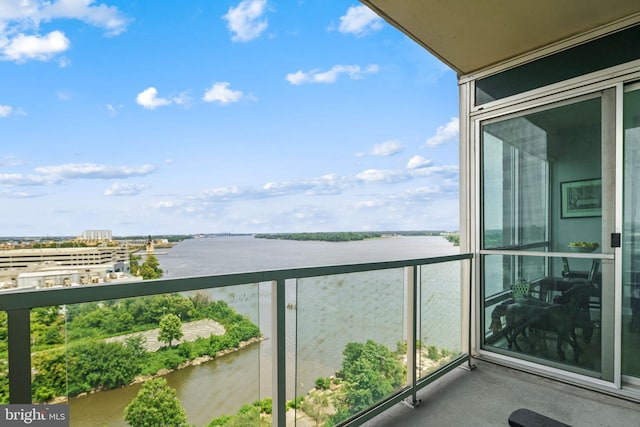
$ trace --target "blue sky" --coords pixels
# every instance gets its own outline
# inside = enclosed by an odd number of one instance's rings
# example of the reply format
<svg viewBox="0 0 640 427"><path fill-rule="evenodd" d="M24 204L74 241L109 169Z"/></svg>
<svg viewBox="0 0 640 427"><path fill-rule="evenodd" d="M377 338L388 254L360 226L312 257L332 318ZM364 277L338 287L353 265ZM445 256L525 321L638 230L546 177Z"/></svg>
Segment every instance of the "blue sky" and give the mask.
<svg viewBox="0 0 640 427"><path fill-rule="evenodd" d="M127 1L105 0L0 0L0 197L3 208L0 236L80 235L86 229L110 229L116 235L180 233L277 232L368 230L458 229L458 99L455 73L404 35L357 2L340 0Z"/></svg>

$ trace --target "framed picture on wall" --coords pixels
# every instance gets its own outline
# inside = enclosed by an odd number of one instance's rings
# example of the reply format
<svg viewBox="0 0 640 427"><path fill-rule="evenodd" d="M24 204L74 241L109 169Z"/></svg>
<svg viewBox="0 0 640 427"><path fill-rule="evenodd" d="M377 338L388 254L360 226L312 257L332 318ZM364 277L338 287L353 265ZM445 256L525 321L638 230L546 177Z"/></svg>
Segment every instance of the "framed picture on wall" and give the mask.
<svg viewBox="0 0 640 427"><path fill-rule="evenodd" d="M598 217L602 215L602 193L601 178L566 182L561 183L561 218L569 218Z"/></svg>

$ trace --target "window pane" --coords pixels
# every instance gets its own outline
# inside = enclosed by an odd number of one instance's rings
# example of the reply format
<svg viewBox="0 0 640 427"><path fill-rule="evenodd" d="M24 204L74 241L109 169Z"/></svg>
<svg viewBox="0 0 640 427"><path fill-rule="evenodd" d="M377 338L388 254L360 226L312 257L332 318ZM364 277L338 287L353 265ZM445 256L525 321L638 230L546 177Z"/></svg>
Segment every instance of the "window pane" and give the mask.
<svg viewBox="0 0 640 427"><path fill-rule="evenodd" d="M486 124L482 128L482 199L483 249L524 249L568 251L568 245L573 242L587 242L601 246L601 186L601 98L587 100ZM567 188L571 189L577 194L581 191L589 195L589 200L580 200L570 213L566 214L568 205Z"/></svg>
<svg viewBox="0 0 640 427"><path fill-rule="evenodd" d="M640 162L640 91L625 93L624 104L624 213L623 280L623 294L622 371L624 375L640 377L640 360L637 356L640 346L640 199L639 195L640 187L640 172L637 167Z"/></svg>
<svg viewBox="0 0 640 427"><path fill-rule="evenodd" d="M480 105L493 101L596 71L634 60L640 58L640 51L636 48L640 40L640 26L636 26L557 53L487 77L476 81L475 105Z"/></svg>
<svg viewBox="0 0 640 427"><path fill-rule="evenodd" d="M545 244L547 231L548 191L547 162L546 158L547 144L546 132L534 125L525 118L516 118L483 126L483 208L484 248L501 248L534 244Z"/></svg>
<svg viewBox="0 0 640 427"><path fill-rule="evenodd" d="M535 362L570 370L591 371L596 375L601 369L601 330L600 326L602 277L600 273L600 260L594 259L585 264L586 259L531 256L487 255L483 257L483 265L500 266L502 270L499 275L487 269L483 279L484 303L484 348ZM585 271L576 269L587 266Z"/></svg>

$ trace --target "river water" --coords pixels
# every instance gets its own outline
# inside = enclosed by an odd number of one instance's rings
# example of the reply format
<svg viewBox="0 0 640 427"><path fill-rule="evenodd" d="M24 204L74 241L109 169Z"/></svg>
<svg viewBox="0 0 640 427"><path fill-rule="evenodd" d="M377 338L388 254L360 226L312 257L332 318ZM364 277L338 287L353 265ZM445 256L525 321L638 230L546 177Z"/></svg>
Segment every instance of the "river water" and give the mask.
<svg viewBox="0 0 640 427"><path fill-rule="evenodd" d="M396 343L405 338L404 311L404 278L402 269L388 270L286 281L286 302L292 306L287 312L287 398L292 399L313 387L316 377L333 375L339 368L345 343L373 339L395 350ZM251 236L230 236L187 240L157 255L166 278L177 278L239 272L410 259L455 254L459 250L441 237L398 237L352 242L303 242L279 240L256 239ZM197 426L206 426L213 418L234 413L244 404L271 396L270 284L262 283L206 291L212 298L224 300L240 313L246 315L259 326L266 339L260 343L209 362L175 371L165 376L170 386L174 388L187 414L188 422ZM71 425L80 427L95 426L126 426L123 420L124 408L137 394L140 384L72 399L70 403ZM452 349L457 347L456 336L441 328L430 328L436 330L423 337L430 344ZM435 278L434 283L450 283L437 277L452 273L435 266L428 273ZM423 299L440 298L459 293L437 288L432 294L423 295ZM459 307L459 301L454 297L449 307ZM435 317L445 317L447 313L433 313ZM441 304L441 310L454 311Z"/></svg>

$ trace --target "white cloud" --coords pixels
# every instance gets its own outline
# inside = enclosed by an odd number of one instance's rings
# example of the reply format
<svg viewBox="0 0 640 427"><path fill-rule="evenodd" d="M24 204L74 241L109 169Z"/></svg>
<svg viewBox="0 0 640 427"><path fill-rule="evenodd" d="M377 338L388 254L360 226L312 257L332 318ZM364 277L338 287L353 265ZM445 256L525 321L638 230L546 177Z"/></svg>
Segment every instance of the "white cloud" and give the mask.
<svg viewBox="0 0 640 427"><path fill-rule="evenodd" d="M212 88L207 89L202 99L203 101L208 102L217 102L224 105L227 104L237 102L243 98L243 92L236 90L229 89L230 83L226 82L216 82L210 87Z"/></svg>
<svg viewBox="0 0 640 427"><path fill-rule="evenodd" d="M71 60L67 58L63 57L62 57L58 59L58 63L60 68L65 68L71 64Z"/></svg>
<svg viewBox="0 0 640 427"><path fill-rule="evenodd" d="M363 71L359 65L336 65L328 71L322 72L316 69L308 72L304 72L300 70L294 73L287 74L286 78L289 83L296 85L307 83L335 83L338 78L341 74L347 74L353 81L361 78L363 74L377 73L379 68L376 64L368 65Z"/></svg>
<svg viewBox="0 0 640 427"><path fill-rule="evenodd" d="M158 90L154 87L150 87L139 93L136 97L136 102L145 108L150 109L154 109L158 107L163 106L171 105L172 101L168 99L158 97Z"/></svg>
<svg viewBox="0 0 640 427"><path fill-rule="evenodd" d="M418 201L428 199L438 195L442 194L442 190L437 186L433 185L433 186L424 187L420 187L406 190L399 194L393 196L393 198L399 199L412 200L416 200Z"/></svg>
<svg viewBox="0 0 640 427"><path fill-rule="evenodd" d="M38 0L4 0L0 6L0 58L4 60L23 62L30 60L47 61L68 50L72 42L60 30L54 30L45 35L37 33L42 22L49 23L59 19L74 19L105 30L108 35L117 35L125 31L130 19L123 15L117 7L103 4L98 4L93 0L52 0L48 1ZM60 67L65 67L70 64L70 60L62 57L59 62Z"/></svg>
<svg viewBox="0 0 640 427"><path fill-rule="evenodd" d="M157 209L171 209L179 207L182 205L182 202L176 201L163 201L152 204L152 208Z"/></svg>
<svg viewBox="0 0 640 427"><path fill-rule="evenodd" d="M84 163L80 164L68 164L35 168L36 172L44 174L61 179L113 179L137 176L145 176L150 174L155 171L155 167L151 165L145 165L133 167L127 166L117 166L101 165L90 163Z"/></svg>
<svg viewBox="0 0 640 427"><path fill-rule="evenodd" d="M3 58L7 60L15 61L19 63L29 60L35 60L46 61L58 54L67 50L71 44L69 40L61 31L54 31L44 36L19 34L3 46L1 46Z"/></svg>
<svg viewBox="0 0 640 427"><path fill-rule="evenodd" d="M23 191L3 190L1 191L0 192L0 198L17 198L21 199L39 197L39 195Z"/></svg>
<svg viewBox="0 0 640 427"><path fill-rule="evenodd" d="M189 106L191 102L191 99L187 92L181 92L177 97L173 97L172 100L176 105L187 106Z"/></svg>
<svg viewBox="0 0 640 427"><path fill-rule="evenodd" d="M158 97L158 90L154 87L149 87L136 96L136 102L143 107L147 109L154 109L162 106L166 106L174 104L186 107L190 105L191 99L185 91L176 96L171 98L164 98ZM112 104L107 104L107 108L113 113L114 112Z"/></svg>
<svg viewBox="0 0 640 427"><path fill-rule="evenodd" d="M5 157L0 157L0 167L7 167L18 166L24 164L24 162L14 157L10 156L3 156ZM1 109L2 105L1 107L0 105L0 111Z"/></svg>
<svg viewBox="0 0 640 427"><path fill-rule="evenodd" d="M414 155L409 161L407 164L407 168L410 169L415 169L427 167L431 165L432 161L423 157L423 156L418 155Z"/></svg>
<svg viewBox="0 0 640 427"><path fill-rule="evenodd" d="M108 103L110 104L106 104L105 106L109 112L113 115L117 114L120 109L124 108L124 105L121 104L115 105Z"/></svg>
<svg viewBox="0 0 640 427"><path fill-rule="evenodd" d="M397 140L388 140L373 146L369 153L372 156L380 157L384 157L391 156L400 152L403 148L401 143Z"/></svg>
<svg viewBox="0 0 640 427"><path fill-rule="evenodd" d="M0 105L0 118L5 118L9 116L12 112L13 111L13 107L8 105Z"/></svg>
<svg viewBox="0 0 640 427"><path fill-rule="evenodd" d="M367 183L393 183L406 181L412 178L411 176L405 173L400 171L390 170L368 169L355 175L355 178L360 181Z"/></svg>
<svg viewBox="0 0 640 427"><path fill-rule="evenodd" d="M227 28L233 33L232 37L232 41L244 42L249 41L258 37L267 29L268 25L267 19L262 17L266 11L267 0L243 0L238 6L229 8L228 12L222 18L227 21Z"/></svg>
<svg viewBox="0 0 640 427"><path fill-rule="evenodd" d="M47 1L39 0L4 0L0 6L0 22L14 23L22 28L29 27L37 28L41 22L50 22L57 19L75 19L106 30L108 35L116 35L123 32L130 21L117 7L103 4L95 5L95 0L51 0Z"/></svg>
<svg viewBox="0 0 640 427"><path fill-rule="evenodd" d="M447 124L438 127L435 135L427 139L426 145L430 147L436 147L443 144L447 142L458 138L459 132L459 121L458 117L453 117Z"/></svg>
<svg viewBox="0 0 640 427"><path fill-rule="evenodd" d="M76 19L97 27L105 29L108 35L117 35L125 31L130 19L126 18L115 6L108 6L104 4L95 5L95 0L59 0L53 1L41 2L42 8L38 16L44 20L61 19Z"/></svg>
<svg viewBox="0 0 640 427"><path fill-rule="evenodd" d="M25 116L28 114L21 108L15 108L9 105L0 105L0 119L9 117L10 116Z"/></svg>
<svg viewBox="0 0 640 427"><path fill-rule="evenodd" d="M362 36L379 30L383 28L383 20L370 9L363 5L350 7L345 15L340 18L339 32L353 35Z"/></svg>
<svg viewBox="0 0 640 427"><path fill-rule="evenodd" d="M46 185L51 184L56 181L54 178L46 176L29 174L0 174L0 184L4 185L21 186L35 186Z"/></svg>
<svg viewBox="0 0 640 427"><path fill-rule="evenodd" d="M385 204L383 201L377 200L364 200L366 201L361 201L356 203L354 206L359 209L367 209L382 206Z"/></svg>
<svg viewBox="0 0 640 427"><path fill-rule="evenodd" d="M105 190L104 195L109 196L125 196L138 195L143 191L149 188L147 184L137 184L119 183L115 183Z"/></svg>

